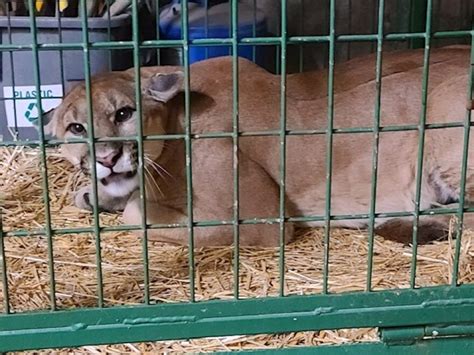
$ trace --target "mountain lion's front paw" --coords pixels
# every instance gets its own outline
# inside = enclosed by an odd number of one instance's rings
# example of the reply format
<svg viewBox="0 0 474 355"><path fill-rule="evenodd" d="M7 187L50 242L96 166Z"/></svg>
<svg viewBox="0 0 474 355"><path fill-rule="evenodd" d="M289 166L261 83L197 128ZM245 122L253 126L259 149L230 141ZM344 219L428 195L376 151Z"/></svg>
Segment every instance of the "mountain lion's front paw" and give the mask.
<svg viewBox="0 0 474 355"><path fill-rule="evenodd" d="M75 198L75 204L78 208L87 210L92 211L93 207L92 203L93 195L91 187L86 187L81 189L76 193Z"/></svg>
<svg viewBox="0 0 474 355"><path fill-rule="evenodd" d="M101 212L114 212L121 211L124 209L128 199L128 196L122 197L111 197L109 196L99 189L98 190L98 210ZM78 208L86 210L93 211L94 198L91 185L81 189L76 193L75 200L75 204Z"/></svg>

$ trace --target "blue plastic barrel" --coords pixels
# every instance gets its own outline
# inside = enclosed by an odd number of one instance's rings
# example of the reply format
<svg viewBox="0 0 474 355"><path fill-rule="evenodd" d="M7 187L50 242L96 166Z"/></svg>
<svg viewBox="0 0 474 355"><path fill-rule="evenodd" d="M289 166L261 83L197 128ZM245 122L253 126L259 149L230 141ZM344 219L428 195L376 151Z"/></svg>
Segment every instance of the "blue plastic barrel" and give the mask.
<svg viewBox="0 0 474 355"><path fill-rule="evenodd" d="M230 4L227 2L211 7L207 10L207 31L206 28L206 9L202 5L202 0L190 0L188 3L188 27L189 39L222 38L231 38L230 11ZM267 35L266 21L264 13L245 4L239 4L238 8L239 10L238 18L239 22L238 35L239 39L247 37L262 37ZM163 9L160 18L160 31L162 39L176 40L182 38L181 27L181 8L180 1L175 1ZM192 63L209 58L231 55L231 45L219 46L196 46L190 45L189 57L190 63ZM259 47L248 45L239 45L238 55L253 61L255 53L255 62L262 66L265 62L265 52Z"/></svg>

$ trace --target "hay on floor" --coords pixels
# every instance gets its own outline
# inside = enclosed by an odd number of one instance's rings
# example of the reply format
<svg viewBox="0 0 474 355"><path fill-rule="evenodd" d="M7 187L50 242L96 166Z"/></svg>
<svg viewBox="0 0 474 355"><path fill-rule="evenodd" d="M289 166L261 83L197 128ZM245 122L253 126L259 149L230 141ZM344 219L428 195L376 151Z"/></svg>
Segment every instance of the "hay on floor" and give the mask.
<svg viewBox="0 0 474 355"><path fill-rule="evenodd" d="M39 153L35 148L0 148L0 195L4 231L40 229L44 223L44 210ZM372 341L376 339L375 329L346 330L296 333L277 335L242 336L181 341L82 348L85 352L98 351L118 352L125 351L207 351L340 343L350 341ZM95 236L88 234L60 235L54 237L54 265L57 303L60 308L91 307L97 305L97 272L95 256ZM18 312L48 308L50 290L48 269L47 240L43 237L6 237L5 244L11 309ZM141 239L127 232L103 233L101 240L104 296L107 306L137 304L143 301L143 275ZM331 292L364 291L366 284L367 260L367 235L365 231L334 229L331 234L329 284ZM188 249L150 241L149 249L150 267L150 291L152 299L159 302L183 301L189 298ZM301 230L298 240L286 247L286 294L309 294L322 292L323 232L319 229ZM72 169L68 163L62 160L57 150L50 149L48 153L48 165L52 221L53 228L92 226L92 215L73 206L71 193L87 182L87 178ZM203 248L196 252L196 300L217 299L231 299L233 295L232 248ZM243 248L241 252L240 273L241 297L260 297L277 295L279 286L278 269L278 249ZM411 258L411 248L376 237L374 251L373 286L376 290L409 287ZM418 247L417 286L427 286L449 284L451 280L455 241L450 240ZM463 234L459 274L459 282L474 283L474 233L468 231ZM120 216L116 214L101 214L101 224L106 226L120 224Z"/></svg>

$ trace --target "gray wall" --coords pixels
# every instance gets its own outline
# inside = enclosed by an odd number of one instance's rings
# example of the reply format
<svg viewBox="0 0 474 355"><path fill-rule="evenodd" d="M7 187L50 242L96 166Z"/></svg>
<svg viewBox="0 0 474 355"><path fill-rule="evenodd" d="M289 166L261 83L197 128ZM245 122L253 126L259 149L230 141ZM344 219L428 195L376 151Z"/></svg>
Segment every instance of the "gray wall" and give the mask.
<svg viewBox="0 0 474 355"><path fill-rule="evenodd" d="M288 36L307 35L324 35L328 33L329 23L329 0L287 0ZM336 0L336 34L359 34L376 33L377 23L378 0ZM433 0L433 27L434 31L467 29L471 29L474 7L474 0ZM385 9L384 28L387 33L409 31L409 22L410 0L385 0ZM255 3L257 7L266 13L270 30L274 35L279 35L281 9L279 0L242 0L251 5ZM322 44L304 45L303 55L304 70L322 67L327 63L327 45ZM337 61L344 60L371 52L374 48L374 43L338 43L336 50ZM299 48L289 47L288 66L290 71L298 71L302 52ZM389 50L407 48L408 42L387 42L384 49ZM435 41L434 45L442 45L463 42L455 39L451 40Z"/></svg>

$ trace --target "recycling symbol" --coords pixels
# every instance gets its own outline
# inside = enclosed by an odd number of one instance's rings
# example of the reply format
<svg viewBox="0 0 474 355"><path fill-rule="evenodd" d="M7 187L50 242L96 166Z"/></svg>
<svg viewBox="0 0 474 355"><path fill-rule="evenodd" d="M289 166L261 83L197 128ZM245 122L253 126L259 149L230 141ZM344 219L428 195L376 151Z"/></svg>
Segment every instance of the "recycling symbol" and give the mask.
<svg viewBox="0 0 474 355"><path fill-rule="evenodd" d="M27 120L32 123L38 120L38 115L37 111L38 111L36 102L33 102L29 104L26 111L24 115Z"/></svg>

